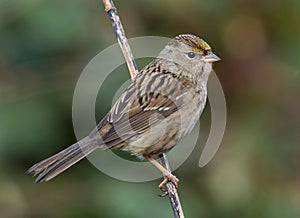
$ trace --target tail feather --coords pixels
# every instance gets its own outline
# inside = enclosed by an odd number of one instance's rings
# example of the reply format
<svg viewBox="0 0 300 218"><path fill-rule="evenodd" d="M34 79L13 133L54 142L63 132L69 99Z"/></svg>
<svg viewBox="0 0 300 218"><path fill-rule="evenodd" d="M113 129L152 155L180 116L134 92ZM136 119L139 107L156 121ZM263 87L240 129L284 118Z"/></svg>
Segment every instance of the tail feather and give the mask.
<svg viewBox="0 0 300 218"><path fill-rule="evenodd" d="M39 162L31 167L27 172L34 175L34 176L38 176L35 181L38 182L45 182L50 180L58 175L76 163L95 150L100 147L96 143L87 138L83 138L80 142L74 144L54 155L44 160Z"/></svg>

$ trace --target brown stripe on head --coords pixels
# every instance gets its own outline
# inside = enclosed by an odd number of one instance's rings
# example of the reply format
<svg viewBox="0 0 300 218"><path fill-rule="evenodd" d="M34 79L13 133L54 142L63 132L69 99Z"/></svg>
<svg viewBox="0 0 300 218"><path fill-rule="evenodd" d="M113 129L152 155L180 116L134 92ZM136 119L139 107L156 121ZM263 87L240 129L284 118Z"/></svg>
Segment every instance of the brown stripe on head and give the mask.
<svg viewBox="0 0 300 218"><path fill-rule="evenodd" d="M202 53L206 53L206 52L211 50L211 47L202 39L194 35L188 34L183 34L175 37L175 39L191 47L193 51Z"/></svg>

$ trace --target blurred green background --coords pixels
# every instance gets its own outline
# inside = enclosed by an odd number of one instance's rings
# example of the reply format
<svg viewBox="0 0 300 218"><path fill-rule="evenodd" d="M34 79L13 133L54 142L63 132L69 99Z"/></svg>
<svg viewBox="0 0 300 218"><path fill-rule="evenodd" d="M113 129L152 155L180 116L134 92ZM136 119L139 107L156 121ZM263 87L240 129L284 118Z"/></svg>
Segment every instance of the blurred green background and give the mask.
<svg viewBox="0 0 300 218"><path fill-rule="evenodd" d="M203 168L198 168L198 161L209 130L210 120L209 106L201 117L201 132L199 144L191 156L175 173L181 180L179 191L186 217L196 217L295 218L300 217L300 139L299 134L300 124L300 0L257 1L237 0L210 1L198 0L175 1L140 0L115 1L128 37L151 35L172 37L180 33L194 33L201 36L212 45L215 53L223 59L214 66L223 86L227 101L228 117L226 131L222 145L213 160ZM0 0L0 218L37 217L47 218L116 217L173 217L167 198L157 198L159 180L145 183L129 183L113 179L100 172L85 159L50 183L35 184L33 178L25 173L28 167L40 160L51 155L75 141L72 123L72 98L77 79L85 66L96 54L116 41L109 19L103 9L102 1L70 0L61 1L55 0ZM108 82L100 100L99 119L108 111L112 96L122 83L130 77L126 71Z"/></svg>

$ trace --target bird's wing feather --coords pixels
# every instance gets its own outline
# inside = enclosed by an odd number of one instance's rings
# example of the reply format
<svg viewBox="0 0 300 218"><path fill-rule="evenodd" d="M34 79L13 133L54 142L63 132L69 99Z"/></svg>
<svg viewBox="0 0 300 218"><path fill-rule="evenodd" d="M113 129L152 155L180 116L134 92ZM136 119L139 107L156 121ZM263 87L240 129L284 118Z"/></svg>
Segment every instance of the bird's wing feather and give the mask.
<svg viewBox="0 0 300 218"><path fill-rule="evenodd" d="M166 90L160 90L160 86L153 92L146 92L142 95L136 94L135 89L136 85L134 81L121 96L114 105L106 116L104 117L90 137L92 137L99 132L101 137L107 148L111 148L116 147L133 137L140 135L149 130L151 126L158 123L179 109L183 105L183 101L181 100L175 102L163 94ZM179 88L173 90L172 97L179 97L183 95L183 89ZM169 77L173 80L177 79L165 73L163 76ZM139 79L142 80L143 76L141 75ZM158 77L157 79L162 79Z"/></svg>

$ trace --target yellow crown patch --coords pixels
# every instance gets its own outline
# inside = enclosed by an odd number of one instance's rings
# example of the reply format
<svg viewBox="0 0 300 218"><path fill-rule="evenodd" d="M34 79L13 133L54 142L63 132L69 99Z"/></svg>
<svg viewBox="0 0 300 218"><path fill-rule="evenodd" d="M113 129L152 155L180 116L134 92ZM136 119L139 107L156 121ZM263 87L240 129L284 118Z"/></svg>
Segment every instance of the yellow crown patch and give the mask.
<svg viewBox="0 0 300 218"><path fill-rule="evenodd" d="M184 34L177 36L176 39L192 47L193 51L197 52L204 53L204 51L208 51L211 50L211 47L202 39L196 36L189 34Z"/></svg>

